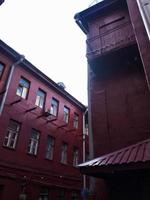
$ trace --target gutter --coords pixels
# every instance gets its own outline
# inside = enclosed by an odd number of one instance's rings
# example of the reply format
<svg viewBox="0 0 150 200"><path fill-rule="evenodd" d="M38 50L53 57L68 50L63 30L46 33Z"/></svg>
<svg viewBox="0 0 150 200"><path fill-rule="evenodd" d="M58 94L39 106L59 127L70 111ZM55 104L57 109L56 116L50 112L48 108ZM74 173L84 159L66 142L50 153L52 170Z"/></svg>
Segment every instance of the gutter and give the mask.
<svg viewBox="0 0 150 200"><path fill-rule="evenodd" d="M4 106L8 92L11 81L13 74L14 71L16 66L23 62L23 61L25 58L22 54L19 59L20 60L18 60L9 67L11 68L10 71L6 85L6 90L3 96L2 101L0 107L0 115L1 117L4 107Z"/></svg>
<svg viewBox="0 0 150 200"><path fill-rule="evenodd" d="M79 13L74 16L75 21L77 24L85 34L88 34L88 26L84 24L83 23L83 19L82 21L81 17Z"/></svg>

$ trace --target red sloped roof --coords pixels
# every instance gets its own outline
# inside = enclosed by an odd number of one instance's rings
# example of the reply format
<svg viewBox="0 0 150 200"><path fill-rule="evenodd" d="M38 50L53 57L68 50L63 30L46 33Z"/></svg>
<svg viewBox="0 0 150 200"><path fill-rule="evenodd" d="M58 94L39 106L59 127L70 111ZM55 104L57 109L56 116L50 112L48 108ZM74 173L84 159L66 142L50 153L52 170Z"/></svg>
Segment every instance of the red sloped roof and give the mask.
<svg viewBox="0 0 150 200"><path fill-rule="evenodd" d="M150 161L150 139L148 139L143 141L127 147L113 152L99 157L90 161L83 163L77 166L80 168L84 167L104 166L106 167L107 166L121 165L125 164L143 162Z"/></svg>

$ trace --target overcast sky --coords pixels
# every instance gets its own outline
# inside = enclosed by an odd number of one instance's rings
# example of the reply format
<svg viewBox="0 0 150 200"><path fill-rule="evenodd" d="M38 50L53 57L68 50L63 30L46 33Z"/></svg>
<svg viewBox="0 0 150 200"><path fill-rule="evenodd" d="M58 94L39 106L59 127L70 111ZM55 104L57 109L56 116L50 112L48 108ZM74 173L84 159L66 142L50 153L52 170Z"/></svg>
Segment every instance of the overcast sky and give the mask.
<svg viewBox="0 0 150 200"><path fill-rule="evenodd" d="M5 0L5 2L0 8L0 38L19 53L24 55L29 61L43 72L49 77L56 82L64 82L67 91L85 105L87 105L87 63L85 55L86 53L85 41L86 37L75 22L74 17L75 14L87 8L91 4L92 0L52 0Z"/></svg>

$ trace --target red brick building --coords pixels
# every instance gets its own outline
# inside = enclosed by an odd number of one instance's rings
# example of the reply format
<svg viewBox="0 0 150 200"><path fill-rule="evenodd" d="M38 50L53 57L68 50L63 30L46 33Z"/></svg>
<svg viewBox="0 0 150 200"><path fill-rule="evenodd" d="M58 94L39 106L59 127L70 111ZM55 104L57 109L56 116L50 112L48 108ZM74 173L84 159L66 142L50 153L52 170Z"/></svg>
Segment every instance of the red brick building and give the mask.
<svg viewBox="0 0 150 200"><path fill-rule="evenodd" d="M57 84L40 71L22 56L2 41L0 41L0 200L6 200L11 199L16 200L20 199L33 200L37 199L41 200L56 199L71 199L73 200L80 199L80 193L83 186L83 179L76 166L79 163L83 162L82 148L83 144L82 136L83 132L83 118L86 107L67 92L65 90L62 83Z"/></svg>
<svg viewBox="0 0 150 200"><path fill-rule="evenodd" d="M143 1L130 0L104 0L75 15L75 20L82 30L87 36L86 45L87 43L88 79L89 110L90 130L91 148L92 156L98 158L79 165L82 173L93 176L100 178L96 181L96 199L117 199L128 200L132 199L141 200L146 200L150 198L149 186L150 184L150 105L150 60L149 51L150 53L149 31L146 27L144 19L138 3ZM148 1L143 2L143 6L150 6Z"/></svg>

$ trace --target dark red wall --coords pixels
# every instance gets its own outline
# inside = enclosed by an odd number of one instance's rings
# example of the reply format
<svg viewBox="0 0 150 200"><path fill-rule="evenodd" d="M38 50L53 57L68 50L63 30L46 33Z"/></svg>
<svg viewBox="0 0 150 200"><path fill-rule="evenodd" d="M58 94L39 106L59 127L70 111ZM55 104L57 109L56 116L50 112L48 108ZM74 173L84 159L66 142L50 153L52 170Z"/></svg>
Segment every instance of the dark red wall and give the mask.
<svg viewBox="0 0 150 200"><path fill-rule="evenodd" d="M136 45L136 41L134 37L134 40L128 40L128 35L135 35L133 30L127 6L121 7L116 7L116 9L106 9L88 21L89 27L89 31L88 38L89 42L93 43L93 50L100 49L102 48L102 51L97 51L97 56L94 52L89 59L90 72L89 75L89 87L91 99L92 127L93 127L94 145L95 157L129 145L145 139L149 138L150 122L149 124L150 115L149 111L150 107L150 96L145 74L144 67L140 57L141 53ZM101 35L100 31L100 27L105 28L105 34ZM141 33L143 29L142 25L140 22ZM126 44L122 42L126 40ZM145 51L145 55L149 55ZM135 9L135 14L138 12ZM126 28L126 21L128 25ZM128 2L132 5L131 1ZM120 18L121 20L115 21ZM138 24L135 24L138 28ZM127 34L129 30L130 34ZM145 41L143 35L143 41ZM120 46L117 46L118 42ZM110 45L114 43L114 46Z"/></svg>
<svg viewBox="0 0 150 200"><path fill-rule="evenodd" d="M93 126L94 140L94 145L96 156L102 154L107 153L125 146L136 143L138 141L145 139L149 137L150 123L149 124L150 115L149 111L150 107L150 96L142 67L143 66L136 66L132 65L130 66L120 66L115 70L114 70L108 75L105 74L105 78L103 78L103 72L98 73L91 79L92 85L93 90L91 90L92 119Z"/></svg>

